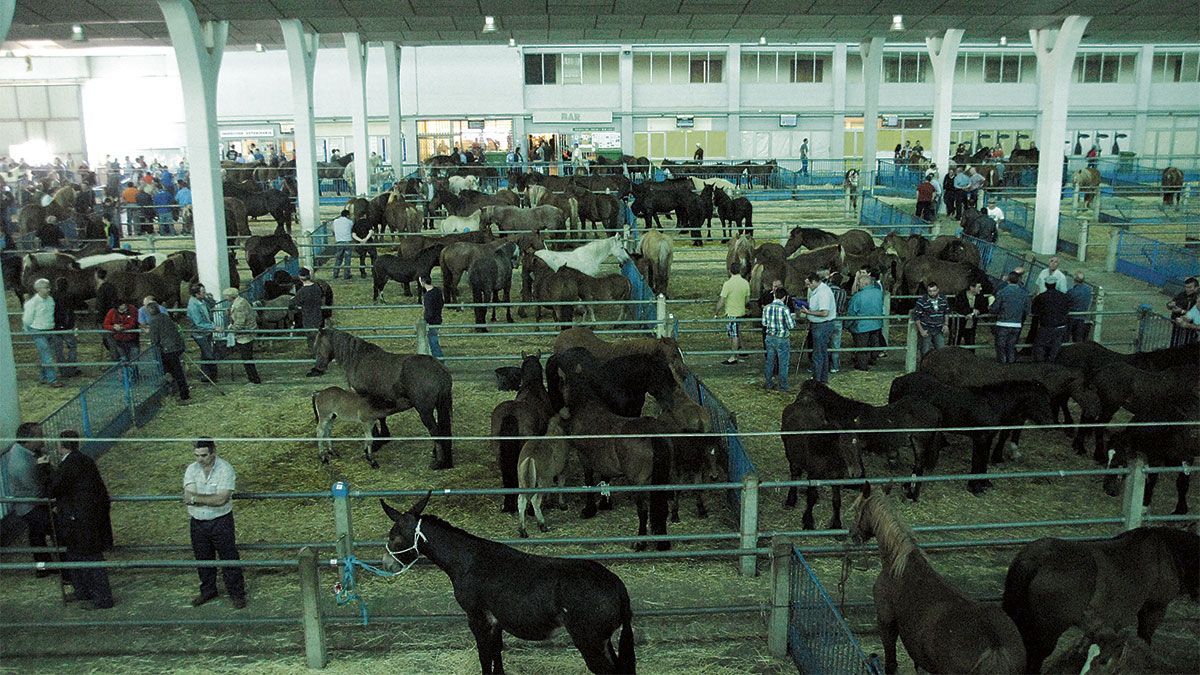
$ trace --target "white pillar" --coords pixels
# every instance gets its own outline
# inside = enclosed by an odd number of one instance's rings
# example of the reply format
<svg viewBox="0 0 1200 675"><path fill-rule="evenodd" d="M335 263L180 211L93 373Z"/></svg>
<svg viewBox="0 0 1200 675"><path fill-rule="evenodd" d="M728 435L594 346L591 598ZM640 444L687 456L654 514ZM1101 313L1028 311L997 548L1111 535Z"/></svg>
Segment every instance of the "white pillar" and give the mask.
<svg viewBox="0 0 1200 675"><path fill-rule="evenodd" d="M937 164L939 171L939 177L945 173L950 155L950 143L954 77L958 49L964 33L963 29L948 29L943 37L926 38L926 44L932 66L935 92L931 147L933 162Z"/></svg>
<svg viewBox="0 0 1200 675"><path fill-rule="evenodd" d="M1124 150L1135 151L1140 154L1147 154L1146 131L1153 73L1154 45L1142 45L1138 55L1136 74L1136 92L1135 103L1136 113L1131 137L1122 144Z"/></svg>
<svg viewBox="0 0 1200 675"><path fill-rule="evenodd" d="M864 99L863 165L864 177L869 183L864 183L864 188L874 184L875 160L878 142L879 90L881 76L883 52L885 37L873 37L860 43L860 52L863 71Z"/></svg>
<svg viewBox="0 0 1200 675"><path fill-rule="evenodd" d="M401 99L400 78L401 48L394 42L383 43L386 70L389 131L388 148L388 161L392 166L397 180L401 180L406 172L402 166L403 146L404 141L401 120Z"/></svg>
<svg viewBox="0 0 1200 675"><path fill-rule="evenodd" d="M621 145L623 154L635 155L635 149L633 123L633 54L632 45L621 45L618 65L621 96Z"/></svg>
<svg viewBox="0 0 1200 675"><path fill-rule="evenodd" d="M351 95L348 103L351 115L354 153L354 193L360 195L369 195L370 187L369 157L370 153L367 118L366 91L365 82L366 78L367 48L358 33L348 32L343 35L348 60L349 80Z"/></svg>
<svg viewBox="0 0 1200 675"><path fill-rule="evenodd" d="M514 148L519 145L525 158L528 159L529 147L526 130L526 118L524 114L519 114L512 117L512 130L513 144ZM504 169L506 174L507 168Z"/></svg>
<svg viewBox="0 0 1200 675"><path fill-rule="evenodd" d="M1056 253L1061 201L1063 152L1066 139L1066 125L1070 82L1076 51L1090 17L1072 15L1064 19L1061 29L1038 29L1030 31L1031 42L1037 57L1041 116L1038 132L1038 146L1040 151L1032 248L1035 253L1046 255Z"/></svg>
<svg viewBox="0 0 1200 675"><path fill-rule="evenodd" d="M7 300L9 291L5 287L2 276L0 276L0 311L4 319L0 322L0 387L6 394L0 397L0 437L14 437L21 420L21 416L17 385L16 365L13 351ZM15 0L0 0L0 43L5 42L15 10ZM8 443L0 443L0 450L8 447Z"/></svg>
<svg viewBox="0 0 1200 675"><path fill-rule="evenodd" d="M294 140L299 208L298 213L302 231L308 235L320 225L319 185L317 169L313 96L314 66L319 44L319 35L305 31L301 21L297 19L279 19L287 51L290 69L294 117ZM304 264L312 268L312 247L304 247L301 251Z"/></svg>
<svg viewBox="0 0 1200 675"><path fill-rule="evenodd" d="M830 147L829 156L833 159L840 159L844 157L845 135L847 45L843 43L834 44L831 66L831 70L833 89L833 105L830 123Z"/></svg>
<svg viewBox="0 0 1200 675"><path fill-rule="evenodd" d="M725 71L724 76L727 89L727 128L726 132L727 144L725 156L732 158L741 158L742 154L741 131L740 123L741 119L741 78L740 74L741 56L741 45L733 44L728 47L725 63Z"/></svg>
<svg viewBox="0 0 1200 675"><path fill-rule="evenodd" d="M228 30L227 21L200 23L190 0L158 0L174 47L183 94L189 167L189 182L193 196L194 233L199 279L212 293L229 286L229 275L223 189L219 163L216 159L219 145L216 108L217 81Z"/></svg>

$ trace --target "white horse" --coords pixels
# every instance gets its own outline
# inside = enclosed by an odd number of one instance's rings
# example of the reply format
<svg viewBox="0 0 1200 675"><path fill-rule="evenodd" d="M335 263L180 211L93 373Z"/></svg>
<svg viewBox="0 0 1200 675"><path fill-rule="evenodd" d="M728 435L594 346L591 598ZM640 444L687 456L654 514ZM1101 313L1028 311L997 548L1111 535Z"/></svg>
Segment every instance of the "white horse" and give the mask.
<svg viewBox="0 0 1200 675"><path fill-rule="evenodd" d="M437 222L436 227L441 234L451 234L477 231L480 229L481 211L475 211L469 216L448 216Z"/></svg>
<svg viewBox="0 0 1200 675"><path fill-rule="evenodd" d="M608 238L591 242L570 251L561 252L543 249L535 251L535 255L542 259L554 271L565 265L593 277L599 276L601 264L610 256L615 256L620 264L631 261L629 254L625 251L619 236L614 236Z"/></svg>
<svg viewBox="0 0 1200 675"><path fill-rule="evenodd" d="M115 252L114 253L98 254L81 258L76 262L80 269L99 268L109 271L123 271L127 269L130 261L143 261L149 259L153 260L155 268L167 259L167 254L161 253L151 253L135 255Z"/></svg>
<svg viewBox="0 0 1200 675"><path fill-rule="evenodd" d="M716 177L701 179L692 175L690 179L696 192L701 192L707 186L711 186L715 189L720 189L725 191L728 196L732 198L737 197L740 193L732 182L722 178Z"/></svg>
<svg viewBox="0 0 1200 675"><path fill-rule="evenodd" d="M450 176L448 180L449 191L455 196L459 195L461 191L468 189L478 191L479 189L479 180L477 176L471 175L467 176Z"/></svg>

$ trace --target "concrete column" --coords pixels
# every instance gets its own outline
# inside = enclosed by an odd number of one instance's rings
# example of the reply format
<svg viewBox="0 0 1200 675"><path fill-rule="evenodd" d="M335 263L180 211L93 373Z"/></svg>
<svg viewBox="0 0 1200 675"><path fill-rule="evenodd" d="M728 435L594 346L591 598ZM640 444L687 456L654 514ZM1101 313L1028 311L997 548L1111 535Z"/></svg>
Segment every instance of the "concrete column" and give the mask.
<svg viewBox="0 0 1200 675"><path fill-rule="evenodd" d="M401 120L404 148L404 161L410 165L414 165L418 163L418 147L417 140L418 128L417 119L414 117L406 117Z"/></svg>
<svg viewBox="0 0 1200 675"><path fill-rule="evenodd" d="M10 325L8 318L8 292L0 274L0 311L4 319L0 322L0 387L6 394L0 397L0 438L13 437L21 421L21 416L17 385L16 367ZM0 0L0 44L6 40L15 10L15 0ZM0 450L7 448L11 444L0 441Z"/></svg>
<svg viewBox="0 0 1200 675"><path fill-rule="evenodd" d="M524 114L519 114L512 117L512 132L514 149L517 145L521 146L521 152L528 158L529 147L526 136L526 118Z"/></svg>
<svg viewBox="0 0 1200 675"><path fill-rule="evenodd" d="M301 21L296 19L279 19L288 55L292 88L296 174L299 206L298 213L302 231L308 235L320 225L319 185L317 170L313 97L314 68L320 37L305 30ZM311 246L300 250L304 264L311 268L313 264Z"/></svg>
<svg viewBox="0 0 1200 675"><path fill-rule="evenodd" d="M1037 57L1038 67L1041 117L1038 132L1038 144L1040 152L1032 249L1037 254L1048 255L1056 252L1061 200L1063 151L1065 147L1069 89L1074 60L1079 43L1090 18L1072 15L1064 19L1061 29L1036 29L1030 31L1031 42Z"/></svg>
<svg viewBox="0 0 1200 675"><path fill-rule="evenodd" d="M411 165L418 163L418 129L417 120L420 108L417 84L416 67L420 54L413 47L399 48L404 55L400 60L400 74L401 96L404 114L401 118L401 127L403 135L404 151L403 157L405 162Z"/></svg>
<svg viewBox="0 0 1200 675"><path fill-rule="evenodd" d="M354 148L354 171L355 183L353 187L354 193L360 195L369 195L370 187L369 157L370 153L367 119L366 90L365 86L367 58L367 48L358 33L348 32L343 34L348 62L348 68L351 96L348 104L351 114L353 144Z"/></svg>
<svg viewBox="0 0 1200 675"><path fill-rule="evenodd" d="M874 184L875 158L877 153L878 137L879 91L885 37L873 37L860 43L860 53L862 62L864 91L863 172L870 172L862 178L871 181L862 183L864 189Z"/></svg>
<svg viewBox="0 0 1200 675"><path fill-rule="evenodd" d="M733 44L728 47L724 68L724 75L727 92L727 139L726 156L732 158L741 158L742 152L740 116L741 112L741 78L740 73L741 57L741 45Z"/></svg>
<svg viewBox="0 0 1200 675"><path fill-rule="evenodd" d="M621 45L618 65L621 96L621 127L620 125L622 154L634 155L633 104L633 54L632 45Z"/></svg>
<svg viewBox="0 0 1200 675"><path fill-rule="evenodd" d="M939 178L945 173L950 156L950 143L954 76L958 49L964 33L963 29L948 29L943 37L926 38L926 44L933 70L935 94L932 127L932 156L939 169Z"/></svg>
<svg viewBox="0 0 1200 675"><path fill-rule="evenodd" d="M1139 51L1136 72L1136 82L1137 88L1135 100L1136 113L1131 137L1124 141L1122 149L1132 151L1142 154L1147 154L1146 131L1153 73L1154 49L1153 45L1143 45Z"/></svg>
<svg viewBox="0 0 1200 675"><path fill-rule="evenodd" d="M228 21L199 23L195 9L190 0L158 0L172 41L180 76L185 112L189 181L193 196L194 232L199 280L213 293L229 285L229 275L223 189L219 163L216 157L219 145L216 108L216 90L220 65L228 32Z"/></svg>
<svg viewBox="0 0 1200 675"><path fill-rule="evenodd" d="M833 159L841 159L844 155L846 92L847 47L846 43L839 43L834 46L831 64L831 70L833 89L833 103L830 124L830 147L829 156Z"/></svg>
<svg viewBox="0 0 1200 675"><path fill-rule="evenodd" d="M402 114L400 80L401 48L394 42L383 42L387 84L387 95L389 128L388 151L388 159L394 170L396 179L399 180L408 172L403 169L401 159L404 155L403 146L403 134L401 120Z"/></svg>

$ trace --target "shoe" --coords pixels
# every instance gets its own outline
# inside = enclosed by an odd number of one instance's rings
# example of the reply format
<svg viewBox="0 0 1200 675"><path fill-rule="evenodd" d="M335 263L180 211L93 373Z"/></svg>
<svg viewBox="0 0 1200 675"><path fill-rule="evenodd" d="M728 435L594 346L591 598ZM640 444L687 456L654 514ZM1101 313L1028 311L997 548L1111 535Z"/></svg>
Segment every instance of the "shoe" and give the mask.
<svg viewBox="0 0 1200 675"><path fill-rule="evenodd" d="M249 380L250 383L255 384L262 384L262 383L261 379L252 379L254 380Z"/></svg>
<svg viewBox="0 0 1200 675"><path fill-rule="evenodd" d="M52 382L47 384L52 388L63 388L64 386L63 382L57 381Z"/></svg>
<svg viewBox="0 0 1200 675"><path fill-rule="evenodd" d="M727 360L723 360L721 363L724 365L736 365L739 361L735 358Z"/></svg>
<svg viewBox="0 0 1200 675"><path fill-rule="evenodd" d="M829 371L832 373L837 373L841 370L837 368L833 368Z"/></svg>
<svg viewBox="0 0 1200 675"><path fill-rule="evenodd" d="M192 607L198 607L203 605L216 598L218 594L214 593L209 595L202 594L195 596L191 601Z"/></svg>
<svg viewBox="0 0 1200 675"><path fill-rule="evenodd" d="M238 597L234 597L231 599L231 603L234 608L239 610L244 609L247 605L247 599L243 596Z"/></svg>
<svg viewBox="0 0 1200 675"><path fill-rule="evenodd" d="M318 369L314 367L307 372L305 376L308 377L316 377L324 375L325 371Z"/></svg>

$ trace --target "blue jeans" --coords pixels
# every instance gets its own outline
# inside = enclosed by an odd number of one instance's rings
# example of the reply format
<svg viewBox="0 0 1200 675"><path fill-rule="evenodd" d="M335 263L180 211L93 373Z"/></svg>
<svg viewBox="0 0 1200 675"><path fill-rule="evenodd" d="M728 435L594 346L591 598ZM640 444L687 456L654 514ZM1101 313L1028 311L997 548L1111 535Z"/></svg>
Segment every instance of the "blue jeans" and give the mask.
<svg viewBox="0 0 1200 675"><path fill-rule="evenodd" d="M175 234L170 214L162 214L160 211L159 220L160 226L159 224L160 235L173 235Z"/></svg>
<svg viewBox="0 0 1200 675"><path fill-rule="evenodd" d="M46 383L51 383L55 382L57 377L55 365L55 335L34 334L32 338L38 352L41 369L41 382Z"/></svg>
<svg viewBox="0 0 1200 675"><path fill-rule="evenodd" d="M430 355L441 360L444 355L440 346L439 339L439 326L427 326L427 337L430 351Z"/></svg>
<svg viewBox="0 0 1200 675"><path fill-rule="evenodd" d="M842 345L843 329L842 323L839 319L830 322L834 327L831 346L832 350L831 355L832 370L836 371L840 370L841 362L841 357L840 352L835 350L840 349Z"/></svg>
<svg viewBox="0 0 1200 675"><path fill-rule="evenodd" d="M945 347L946 343L946 335L939 330L938 332L929 332L928 336L921 336L918 332L918 347L919 355L923 356L930 351Z"/></svg>
<svg viewBox="0 0 1200 675"><path fill-rule="evenodd" d="M827 383L829 378L830 365L829 349L832 345L833 337L835 330L835 320L810 324L813 341L812 363L813 367L813 380L822 383Z"/></svg>
<svg viewBox="0 0 1200 675"><path fill-rule="evenodd" d="M333 270L333 278L337 279L339 274L339 270L344 268L345 272L345 278L350 280L351 272L351 266L352 250L351 246L345 243L338 243L336 246L335 260Z"/></svg>
<svg viewBox="0 0 1200 675"><path fill-rule="evenodd" d="M765 336L766 360L764 369L765 385L768 389L772 388L772 377L774 372L778 367L778 389L783 390L788 390L788 377L790 361L790 338L783 337Z"/></svg>
<svg viewBox="0 0 1200 675"><path fill-rule="evenodd" d="M77 338L75 334L71 333L64 333L56 336L54 343L55 361L58 363L68 363L73 364L78 361L77 354ZM78 374L79 370L78 366L71 365L64 368L64 375L68 375L72 373Z"/></svg>
<svg viewBox="0 0 1200 675"><path fill-rule="evenodd" d="M993 330L997 362L1002 363L1014 363L1016 360L1016 346L1021 330L1019 327L1009 327L995 326Z"/></svg>

